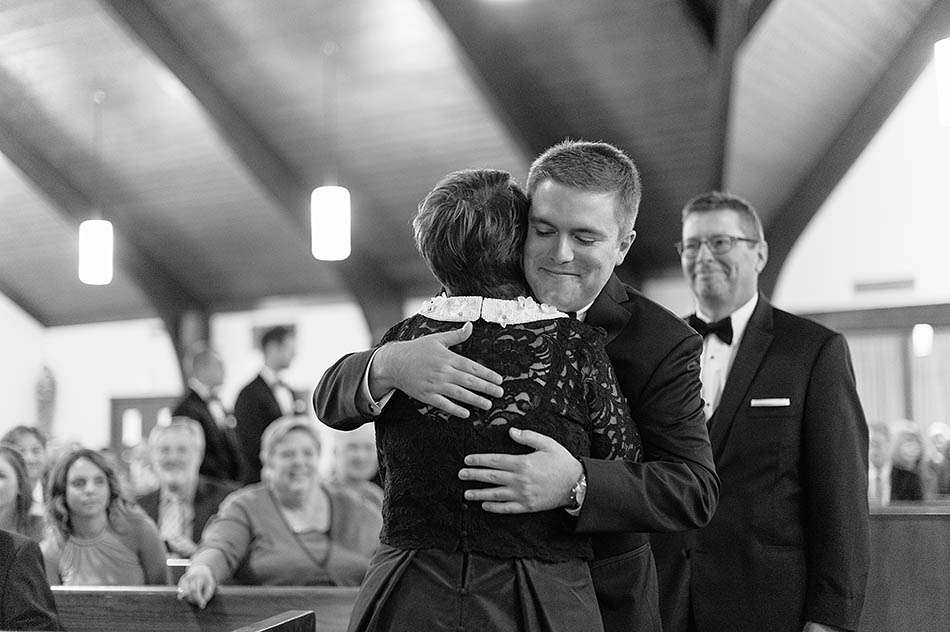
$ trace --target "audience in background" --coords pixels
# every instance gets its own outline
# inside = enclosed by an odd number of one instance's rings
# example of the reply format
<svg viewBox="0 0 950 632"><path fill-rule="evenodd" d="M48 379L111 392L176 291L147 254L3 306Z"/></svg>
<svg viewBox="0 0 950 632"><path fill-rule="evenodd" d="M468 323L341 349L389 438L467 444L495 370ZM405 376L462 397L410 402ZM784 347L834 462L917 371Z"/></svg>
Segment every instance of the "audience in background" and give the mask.
<svg viewBox="0 0 950 632"><path fill-rule="evenodd" d="M179 582L179 596L204 608L220 583L233 577L237 583L267 585L318 585L359 586L377 544L382 515L349 492L324 484L319 477L320 440L314 423L303 417L284 417L271 424L263 434L261 452L263 483L250 485L230 495L222 504L219 513L208 523L190 566Z"/></svg>
<svg viewBox="0 0 950 632"><path fill-rule="evenodd" d="M349 432L333 432L333 466L331 476L332 482L354 492L362 498L381 509L383 498L383 490L376 481L379 465L376 446L375 426L367 424Z"/></svg>
<svg viewBox="0 0 950 632"><path fill-rule="evenodd" d="M204 476L239 482L243 481L244 469L239 440L235 430L235 419L226 410L218 396L218 390L224 379L224 366L218 354L206 346L202 345L193 350L186 363L189 374L187 392L174 408L172 415L191 418L200 424L205 438L205 449L199 472Z"/></svg>
<svg viewBox="0 0 950 632"><path fill-rule="evenodd" d="M122 498L117 474L104 455L92 450L80 449L64 454L52 469L47 488L47 513L49 529L42 545L48 579L51 584L84 585L134 585L167 583L164 548L155 525L140 509Z"/></svg>
<svg viewBox="0 0 950 632"><path fill-rule="evenodd" d="M42 539L43 524L42 517L30 514L30 508L32 503L27 468L19 451L6 444L0 444L0 529L15 532L37 541Z"/></svg>
<svg viewBox="0 0 950 632"><path fill-rule="evenodd" d="M55 603L49 586L44 575L43 558L35 541L18 534L0 530L0 630L61 630Z"/></svg>
<svg viewBox="0 0 950 632"><path fill-rule="evenodd" d="M0 443L7 443L19 450L25 462L32 498L30 513L41 518L44 514L43 480L47 467L47 439L43 432L37 428L23 425L19 425L6 432L0 439Z"/></svg>
<svg viewBox="0 0 950 632"><path fill-rule="evenodd" d="M153 469L159 481L159 489L139 497L138 502L140 506L156 524L170 556L188 558L195 552L204 526L226 496L238 488L235 483L200 475L199 471L205 446L202 428L197 422L185 417L174 417L169 425L155 427L149 435L148 444Z"/></svg>
<svg viewBox="0 0 950 632"><path fill-rule="evenodd" d="M253 483L261 480L261 436L270 423L280 417L304 412L305 407L299 397L281 378L281 373L291 365L296 353L296 339L292 328L277 325L263 333L260 343L264 359L264 364L259 374L241 390L235 403L234 412L237 424L237 432L245 463L245 483Z"/></svg>
<svg viewBox="0 0 950 632"><path fill-rule="evenodd" d="M908 421L899 421L892 426L892 464L890 478L890 501L919 501L923 500L924 487L922 478L923 442L915 424Z"/></svg>
<svg viewBox="0 0 950 632"><path fill-rule="evenodd" d="M891 476L891 456L890 429L886 423L878 421L869 424L869 462L868 495L869 503L873 505L887 506L890 502Z"/></svg>
<svg viewBox="0 0 950 632"><path fill-rule="evenodd" d="M925 482L928 488L925 492L925 499L929 500L941 496L950 495L950 425L943 422L934 422L927 429L928 447L927 445L926 471Z"/></svg>

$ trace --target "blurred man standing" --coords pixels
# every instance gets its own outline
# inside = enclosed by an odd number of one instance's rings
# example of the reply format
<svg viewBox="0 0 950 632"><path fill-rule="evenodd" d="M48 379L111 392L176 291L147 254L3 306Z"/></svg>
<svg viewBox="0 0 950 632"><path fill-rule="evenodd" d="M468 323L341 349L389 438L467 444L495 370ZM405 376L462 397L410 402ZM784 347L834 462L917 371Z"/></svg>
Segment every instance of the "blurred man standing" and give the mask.
<svg viewBox="0 0 950 632"><path fill-rule="evenodd" d="M224 379L223 363L217 353L205 346L201 346L192 352L189 364L188 390L173 410L173 416L189 417L199 423L204 433L205 450L200 469L202 475L219 479L239 482L243 480L243 459L241 455L233 417L228 414L217 393Z"/></svg>
<svg viewBox="0 0 950 632"><path fill-rule="evenodd" d="M296 354L296 339L292 329L285 326L276 326L263 333L260 344L264 359L264 364L259 374L241 390L236 400L234 412L237 423L237 432L246 467L244 482L251 483L260 481L261 462L260 457L261 436L268 425L279 417L303 413L306 409L298 395L281 379L281 373L291 365Z"/></svg>

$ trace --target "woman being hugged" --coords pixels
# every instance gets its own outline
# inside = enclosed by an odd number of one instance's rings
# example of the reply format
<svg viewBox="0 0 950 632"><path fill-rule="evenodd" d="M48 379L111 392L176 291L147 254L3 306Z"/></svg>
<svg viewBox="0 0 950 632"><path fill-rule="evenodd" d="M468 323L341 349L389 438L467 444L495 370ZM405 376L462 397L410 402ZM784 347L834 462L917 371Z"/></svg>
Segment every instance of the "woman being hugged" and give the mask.
<svg viewBox="0 0 950 632"><path fill-rule="evenodd" d="M64 454L52 469L47 488L48 535L41 545L45 560L48 580L52 584L79 585L123 585L164 584L168 582L164 547L155 525L138 507L122 498L118 480L113 468L100 453L88 449L79 449Z"/></svg>
<svg viewBox="0 0 950 632"><path fill-rule="evenodd" d="M381 519L380 513L351 492L322 483L319 475L320 441L315 424L305 417L283 417L271 423L262 435L261 459L263 466L261 483L251 484L229 495L206 527L190 566L179 582L179 597L204 607L222 581L233 577L237 583L255 585L307 585L358 586L366 571L370 557L377 546Z"/></svg>
<svg viewBox="0 0 950 632"><path fill-rule="evenodd" d="M605 351L603 333L531 298L522 269L522 250L527 228L528 200L506 171L470 170L448 174L421 203L414 224L417 247L446 294L429 300L417 314L391 328L382 343L455 330L463 323L472 323L471 335L453 350L503 375L503 396L493 398L490 410L471 409L469 418L454 417L396 391L375 421L381 464L386 473L382 542L358 597L350 623L350 631L440 629L548 632L601 632L603 628L587 562L592 556L590 539L574 534L575 516L563 509L517 515L489 513L463 497L470 485L457 477L467 453L525 453L526 448L512 441L508 432L529 429L553 438L577 456L640 460L640 441ZM585 233L567 239L588 239Z"/></svg>

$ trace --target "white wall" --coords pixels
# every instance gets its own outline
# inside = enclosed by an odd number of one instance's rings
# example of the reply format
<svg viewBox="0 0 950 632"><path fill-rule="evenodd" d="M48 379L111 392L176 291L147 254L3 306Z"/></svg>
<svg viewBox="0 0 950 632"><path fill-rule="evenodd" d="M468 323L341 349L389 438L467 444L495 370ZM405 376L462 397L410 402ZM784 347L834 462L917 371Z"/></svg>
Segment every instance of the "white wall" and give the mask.
<svg viewBox="0 0 950 632"><path fill-rule="evenodd" d="M36 414L35 386L43 363L44 329L40 324L14 304L5 295L0 294L0 347L3 351L3 359L0 363L0 424L0 435L12 426L22 424L33 424Z"/></svg>
<svg viewBox="0 0 950 632"><path fill-rule="evenodd" d="M947 241L950 230L950 128L939 126L937 107L936 75L931 63L831 195L795 245L778 280L774 302L792 311L826 311L945 302L950 301L950 246ZM855 283L894 281L912 279L913 289L891 291L855 292Z"/></svg>
<svg viewBox="0 0 950 632"><path fill-rule="evenodd" d="M109 441L110 399L114 397L137 397L176 395L183 389L172 344L159 318L109 323L48 328L45 333L43 348L45 357L56 378L58 387L53 435L64 440L74 440L93 448L108 446Z"/></svg>

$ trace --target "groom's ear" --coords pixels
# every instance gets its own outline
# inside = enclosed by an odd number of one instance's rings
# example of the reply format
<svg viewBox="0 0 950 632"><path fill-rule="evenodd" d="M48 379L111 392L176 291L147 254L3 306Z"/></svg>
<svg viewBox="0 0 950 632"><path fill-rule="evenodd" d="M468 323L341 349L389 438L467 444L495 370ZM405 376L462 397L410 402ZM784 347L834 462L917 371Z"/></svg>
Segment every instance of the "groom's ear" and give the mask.
<svg viewBox="0 0 950 632"><path fill-rule="evenodd" d="M621 237L618 246L618 251L617 260L615 265L619 265L622 263L637 235L636 230L631 230L627 235Z"/></svg>

